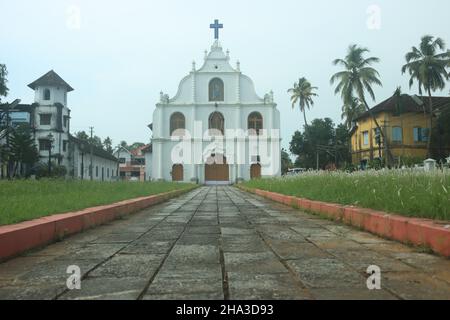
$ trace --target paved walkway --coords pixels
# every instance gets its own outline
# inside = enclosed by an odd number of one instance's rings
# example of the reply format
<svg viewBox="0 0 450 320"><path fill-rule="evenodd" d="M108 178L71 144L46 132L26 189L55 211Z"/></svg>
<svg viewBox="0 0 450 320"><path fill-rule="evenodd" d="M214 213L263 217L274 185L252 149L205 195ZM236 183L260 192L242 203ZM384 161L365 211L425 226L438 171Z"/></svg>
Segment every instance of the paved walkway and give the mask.
<svg viewBox="0 0 450 320"><path fill-rule="evenodd" d="M118 221L82 233L42 249L0 264L0 299L247 299L421 299L450 299L450 260L419 252L406 246L374 236L340 224L318 218L246 193L232 187L201 187L185 195ZM373 264L378 265L382 271L381 290L368 290L366 286L366 268ZM79 265L82 275L81 290L68 290L66 285L68 265Z"/></svg>

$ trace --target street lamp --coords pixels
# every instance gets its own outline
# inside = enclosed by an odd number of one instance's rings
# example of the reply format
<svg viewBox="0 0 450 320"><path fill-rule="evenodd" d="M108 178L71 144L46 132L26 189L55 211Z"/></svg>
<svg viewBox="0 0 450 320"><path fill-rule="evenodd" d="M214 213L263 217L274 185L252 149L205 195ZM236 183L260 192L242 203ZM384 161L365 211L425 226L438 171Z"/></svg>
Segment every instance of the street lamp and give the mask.
<svg viewBox="0 0 450 320"><path fill-rule="evenodd" d="M47 137L48 139L48 148L49 152L48 167L48 172L49 178L51 175L51 151L53 142L53 140L54 142L52 133L49 133Z"/></svg>
<svg viewBox="0 0 450 320"><path fill-rule="evenodd" d="M84 154L85 150L84 143L80 143L79 148L81 152L81 180L84 180Z"/></svg>

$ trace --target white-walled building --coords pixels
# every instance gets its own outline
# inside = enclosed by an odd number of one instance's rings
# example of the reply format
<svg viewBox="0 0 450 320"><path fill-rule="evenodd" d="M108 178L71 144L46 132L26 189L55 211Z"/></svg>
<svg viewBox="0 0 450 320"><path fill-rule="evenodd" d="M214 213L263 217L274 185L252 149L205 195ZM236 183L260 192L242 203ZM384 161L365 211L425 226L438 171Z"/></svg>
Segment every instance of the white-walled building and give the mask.
<svg viewBox="0 0 450 320"><path fill-rule="evenodd" d="M69 159L70 159L68 171L72 173L71 176L77 179L90 180L90 172L91 156L92 158L92 180L99 181L107 181L116 180L118 176L118 159L101 148L93 146L85 141L76 138L70 135L69 152Z"/></svg>
<svg viewBox="0 0 450 320"><path fill-rule="evenodd" d="M205 52L204 63L198 70L193 62L191 72L181 80L176 95L172 98L161 92L160 99L153 114L152 132L152 154L148 156L151 162L151 171L146 174L155 180L194 182L210 184L229 184L253 178L279 176L281 172L280 125L280 116L273 98L273 92L268 93L262 98L256 94L253 81L241 72L239 61L234 68L230 64L229 52L224 52L217 38L209 53Z"/></svg>
<svg viewBox="0 0 450 320"><path fill-rule="evenodd" d="M152 180L152 173L153 167L152 162L153 154L152 149L152 145L150 144L142 151L144 152L145 164L146 164L145 169L145 180L150 181Z"/></svg>
<svg viewBox="0 0 450 320"><path fill-rule="evenodd" d="M119 159L119 176L121 180L145 181L148 180L146 173L147 164L145 155L145 151L152 146L148 144L130 150L126 148L122 147L117 148L113 153L114 156Z"/></svg>
<svg viewBox="0 0 450 320"><path fill-rule="evenodd" d="M70 126L70 110L67 106L67 93L73 91L73 88L68 84L52 70L30 84L28 86L35 91L34 103L32 104L31 125L34 129L36 144L38 148L40 156L43 162L48 161L49 153L49 134L51 134L53 140L52 145L51 155L55 162L61 165L68 167L69 163L68 156L68 149Z"/></svg>
<svg viewBox="0 0 450 320"><path fill-rule="evenodd" d="M73 137L70 133L70 127L71 111L68 107L67 100L67 93L75 90L55 72L52 70L27 86L34 90L34 104L20 104L13 110L9 110L10 125L17 125L25 123L30 125L39 154L41 163L47 164L50 156L53 163L67 167L67 176L87 180L98 180L105 181L117 179L118 159L101 148L92 146L87 142ZM5 163L1 164L0 169L5 177ZM0 113L4 112L6 105L0 105ZM90 175L91 153L92 155L92 179Z"/></svg>

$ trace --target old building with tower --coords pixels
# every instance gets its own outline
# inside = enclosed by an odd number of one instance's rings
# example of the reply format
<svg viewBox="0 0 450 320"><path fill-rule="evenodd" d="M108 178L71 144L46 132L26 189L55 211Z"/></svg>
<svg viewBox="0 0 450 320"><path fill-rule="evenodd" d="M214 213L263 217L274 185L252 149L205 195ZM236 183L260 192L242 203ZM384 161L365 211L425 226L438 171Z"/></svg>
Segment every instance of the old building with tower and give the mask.
<svg viewBox="0 0 450 320"><path fill-rule="evenodd" d="M66 167L68 176L81 179L104 180L113 180L117 175L117 158L102 149L73 137L70 133L71 111L68 107L67 94L75 90L54 71L52 70L28 85L34 92L34 102L30 104L19 104L11 108L6 104L0 105L0 113L7 114L4 118L8 118L8 125L15 126L25 123L30 125L39 154L41 163L48 163L50 158L51 162ZM6 169L5 160L0 167L4 177Z"/></svg>

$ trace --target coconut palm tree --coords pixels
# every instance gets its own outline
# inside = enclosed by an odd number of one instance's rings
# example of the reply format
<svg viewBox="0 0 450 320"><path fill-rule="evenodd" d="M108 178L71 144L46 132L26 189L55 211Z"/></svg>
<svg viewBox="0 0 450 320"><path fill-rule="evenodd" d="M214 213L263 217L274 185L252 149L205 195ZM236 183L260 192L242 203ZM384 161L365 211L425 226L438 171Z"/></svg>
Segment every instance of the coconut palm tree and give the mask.
<svg viewBox="0 0 450 320"><path fill-rule="evenodd" d="M424 91L428 94L429 99L428 106L430 129L429 127L428 133L427 152L429 158L431 155L431 140L433 115L432 92L444 89L445 85L445 81L449 79L449 74L446 69L446 68L450 67L450 50L445 51L445 42L440 38L435 38L429 35L426 35L421 38L421 42L419 48L412 46L412 50L405 55L406 63L402 68L402 75L408 70L410 77L409 85L411 88L415 80L418 83L419 95Z"/></svg>
<svg viewBox="0 0 450 320"><path fill-rule="evenodd" d="M349 46L347 53L344 59L335 59L332 64L343 66L344 70L337 73L331 77L330 82L332 85L336 83L335 94L340 93L344 105L350 105L355 97L356 96L366 109L374 122L383 139L389 161L393 158L389 150L388 142L383 131L368 105L366 98L366 91L374 102L375 100L375 95L372 88L373 85L383 86L382 85L378 71L372 67L372 64L377 63L380 61L378 57L373 57L365 58L364 55L370 51L366 48L362 48L355 44Z"/></svg>
<svg viewBox="0 0 450 320"><path fill-rule="evenodd" d="M294 86L287 91L291 94L292 109L296 107L295 106L298 102L300 110L303 114L304 118L305 126L307 126L306 113L306 108L309 110L314 104L313 98L319 95L312 91L319 88L313 87L309 81L305 77L301 77L298 82L294 83Z"/></svg>
<svg viewBox="0 0 450 320"><path fill-rule="evenodd" d="M342 105L342 110L341 119L345 119L344 124L347 128L347 129L351 129L352 125L352 124L358 116L362 114L365 110L364 106L358 98L353 98L350 102L350 103Z"/></svg>

